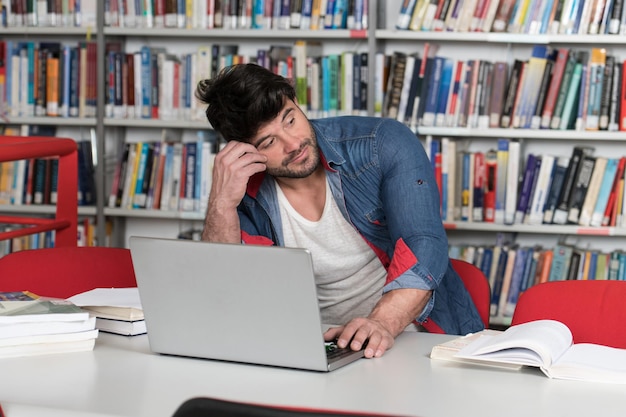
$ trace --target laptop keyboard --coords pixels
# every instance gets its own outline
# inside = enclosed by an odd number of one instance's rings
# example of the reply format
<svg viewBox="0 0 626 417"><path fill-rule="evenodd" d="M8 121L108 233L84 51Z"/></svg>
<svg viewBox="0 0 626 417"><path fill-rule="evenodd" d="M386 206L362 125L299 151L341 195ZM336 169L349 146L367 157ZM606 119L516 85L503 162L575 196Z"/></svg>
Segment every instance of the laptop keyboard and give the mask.
<svg viewBox="0 0 626 417"><path fill-rule="evenodd" d="M352 349L346 348L341 348L337 346L335 342L327 342L325 343L327 359L334 360L348 355L353 353Z"/></svg>

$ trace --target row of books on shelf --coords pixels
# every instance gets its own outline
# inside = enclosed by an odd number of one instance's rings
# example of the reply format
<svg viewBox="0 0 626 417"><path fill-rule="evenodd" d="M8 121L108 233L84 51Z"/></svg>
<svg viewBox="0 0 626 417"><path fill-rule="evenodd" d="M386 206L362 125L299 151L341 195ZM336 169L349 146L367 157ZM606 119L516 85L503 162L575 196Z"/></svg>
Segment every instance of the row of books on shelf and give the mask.
<svg viewBox="0 0 626 417"><path fill-rule="evenodd" d="M55 231L47 231L4 240L0 241L0 258L7 254L24 250L50 248L54 247L55 243ZM99 243L96 237L96 225L92 218L86 218L79 221L77 225L77 246L98 246ZM105 227L104 246L110 246L113 225L112 222L107 222ZM9 231L18 226L10 225L2 225L0 231Z"/></svg>
<svg viewBox="0 0 626 417"><path fill-rule="evenodd" d="M105 25L115 27L172 28L201 29L278 29L282 30L295 29L309 30L342 29L364 30L368 28L368 4L367 0L216 0L210 1L202 0L172 1L168 0L142 1L110 0L105 3Z"/></svg>
<svg viewBox="0 0 626 417"><path fill-rule="evenodd" d="M2 2L0 12L0 26L7 27L96 27L97 0L47 1L49 0L11 0Z"/></svg>
<svg viewBox="0 0 626 417"><path fill-rule="evenodd" d="M569 156L529 153L524 157L521 152L521 144L518 140L498 139L496 148L485 151L466 151L459 148L459 143L448 138L436 139L429 138L426 145L440 191L443 221L453 221L532 225L555 224L562 225L571 224L587 227L626 227L625 176L626 157L595 155L594 148L587 146L575 146Z"/></svg>
<svg viewBox="0 0 626 417"><path fill-rule="evenodd" d="M108 207L130 209L148 209L170 211L205 211L211 184L213 162L216 151L216 142L208 140L199 131L199 140L192 142L168 141L125 143L115 170L110 194L108 200Z"/></svg>
<svg viewBox="0 0 626 417"><path fill-rule="evenodd" d="M119 44L110 44L106 75L107 103L105 112L106 117L123 118L154 118L169 120L181 119L206 120L203 107L194 97L198 82L216 75L222 68L235 64L253 62L294 81L299 104L309 116L316 117L343 114L366 114L367 108L368 54L348 51L340 54L323 55L321 43L297 40L294 44L273 45L266 49L258 49L256 56L250 57L239 54L237 44L219 44L200 46L195 53L176 55L161 48L143 46L138 52L121 52Z"/></svg>
<svg viewBox="0 0 626 417"><path fill-rule="evenodd" d="M504 61L464 60L435 55L436 47L426 44L422 55L396 51L389 58L389 71L382 115L402 121L415 130L422 127L517 128L523 129L600 130L617 131L626 129L626 105L623 94L626 79L623 69L623 62L602 48L593 48L589 51L564 48L552 48L542 45L534 46L528 60L516 59L510 64Z"/></svg>
<svg viewBox="0 0 626 417"><path fill-rule="evenodd" d="M403 30L422 31L491 32L500 32L532 34L626 34L626 17L622 0L442 0L403 0L396 22L396 28Z"/></svg>
<svg viewBox="0 0 626 417"><path fill-rule="evenodd" d="M54 117L95 117L97 104L96 77L97 73L96 42L82 41L72 44L65 44L55 41L24 41L0 40L0 110L9 117L49 116Z"/></svg>
<svg viewBox="0 0 626 417"><path fill-rule="evenodd" d="M519 295L530 287L544 282L566 280L626 280L626 252L619 250L608 252L579 247L561 242L550 248L539 246L523 246L512 242L504 234L499 236L495 245L476 246L470 245L451 245L449 251L449 256L454 259L462 259L478 267L489 281L491 292L491 300L490 317L512 318Z"/></svg>
<svg viewBox="0 0 626 417"><path fill-rule="evenodd" d="M23 205L37 205L56 204L57 200L58 173L59 163L58 157L44 157L13 161L0 162L0 204ZM94 205L96 200L94 159L93 161L95 142L95 129L90 129L91 137L77 141L78 155L78 205ZM0 126L0 134L12 136L56 136L56 126L23 125L18 128L10 125Z"/></svg>

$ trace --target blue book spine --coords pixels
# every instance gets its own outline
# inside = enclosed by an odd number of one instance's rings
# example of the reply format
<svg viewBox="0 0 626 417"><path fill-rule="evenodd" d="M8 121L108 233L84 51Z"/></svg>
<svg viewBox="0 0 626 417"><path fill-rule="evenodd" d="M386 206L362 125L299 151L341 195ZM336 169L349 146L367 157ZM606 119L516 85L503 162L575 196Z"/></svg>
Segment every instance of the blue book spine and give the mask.
<svg viewBox="0 0 626 417"><path fill-rule="evenodd" d="M494 283L492 290L491 301L490 316L497 316L499 313L498 308L503 285L504 276L508 257L510 248L504 245L501 249L499 257L497 262Z"/></svg>
<svg viewBox="0 0 626 417"><path fill-rule="evenodd" d="M617 168L620 160L616 158L608 158L605 170L594 208L590 224L593 227L601 227L605 210L617 171Z"/></svg>
<svg viewBox="0 0 626 417"><path fill-rule="evenodd" d="M434 58L433 66L428 81L428 86L422 121L422 126L434 126L435 122L435 117L437 110L437 101L439 96L439 92L445 59L444 57L438 56Z"/></svg>
<svg viewBox="0 0 626 417"><path fill-rule="evenodd" d="M28 82L27 105L29 115L34 114L35 108L35 93L34 89L35 81L35 46L34 42L26 42L27 57L28 63Z"/></svg>
<svg viewBox="0 0 626 417"><path fill-rule="evenodd" d="M60 115L63 117L69 117L70 97L70 84L71 62L71 46L65 44L62 51L63 63L63 75L62 73L63 80L62 85L63 83L62 99L61 104Z"/></svg>
<svg viewBox="0 0 626 417"><path fill-rule="evenodd" d="M253 0L253 7L251 27L254 29L261 29L265 28L264 25L264 18L265 0ZM312 0L309 1L312 2Z"/></svg>
<svg viewBox="0 0 626 417"><path fill-rule="evenodd" d="M484 250L481 265L478 265L478 266L482 272L485 276L485 277L489 277L490 276L491 268L493 260L493 248L489 247L485 247Z"/></svg>
<svg viewBox="0 0 626 417"><path fill-rule="evenodd" d="M537 164L537 157L532 153L528 155L523 178L522 181L514 223L519 224L523 223L524 217L531 198L531 193L536 164Z"/></svg>
<svg viewBox="0 0 626 417"><path fill-rule="evenodd" d="M78 47L72 47L70 51L70 76L69 117L77 117L79 113L78 107L79 107L78 89L79 87L79 51Z"/></svg>
<svg viewBox="0 0 626 417"><path fill-rule="evenodd" d="M353 29L358 30L362 30L367 29L367 23L364 19L364 13L365 1L369 0L354 0L354 25Z"/></svg>
<svg viewBox="0 0 626 417"><path fill-rule="evenodd" d="M597 265L598 257L598 252L596 251L592 251L590 256L589 259L589 267L587 279L590 280L595 280L596 276Z"/></svg>
<svg viewBox="0 0 626 417"><path fill-rule="evenodd" d="M517 251L514 263L514 267L508 292L504 311L503 315L508 317L512 316L520 294L521 293L525 269L529 253L529 248L519 248Z"/></svg>
<svg viewBox="0 0 626 417"><path fill-rule="evenodd" d="M440 83L437 100L435 120L435 125L443 127L445 122L446 111L455 63L453 59L444 58L444 60Z"/></svg>
<svg viewBox="0 0 626 417"><path fill-rule="evenodd" d="M141 55L141 88L142 95L141 97L142 109L141 118L151 118L152 106L152 76L151 53L150 47L146 46L143 46L140 51Z"/></svg>

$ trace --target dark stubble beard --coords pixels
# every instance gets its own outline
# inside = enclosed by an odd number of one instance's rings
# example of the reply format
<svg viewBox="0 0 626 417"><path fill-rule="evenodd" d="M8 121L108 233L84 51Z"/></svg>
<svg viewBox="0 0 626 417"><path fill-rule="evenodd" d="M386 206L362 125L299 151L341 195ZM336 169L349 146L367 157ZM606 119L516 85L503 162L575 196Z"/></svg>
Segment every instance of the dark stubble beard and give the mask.
<svg viewBox="0 0 626 417"><path fill-rule="evenodd" d="M310 137L304 140L299 148L285 157L280 167L272 168L267 168L267 173L273 177L292 178L305 178L311 175L319 167L320 159L319 149L315 139L315 134L312 128L310 130ZM290 167L289 164L308 146L310 151L308 159L295 167Z"/></svg>

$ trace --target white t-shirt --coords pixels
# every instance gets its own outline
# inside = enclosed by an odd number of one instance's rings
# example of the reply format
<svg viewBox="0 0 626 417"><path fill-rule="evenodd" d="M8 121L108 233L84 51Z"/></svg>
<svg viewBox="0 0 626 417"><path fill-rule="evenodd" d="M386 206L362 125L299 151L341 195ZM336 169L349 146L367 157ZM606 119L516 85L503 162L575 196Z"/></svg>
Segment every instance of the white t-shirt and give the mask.
<svg viewBox="0 0 626 417"><path fill-rule="evenodd" d="M326 199L323 213L319 221L310 221L303 217L292 207L278 184L276 185L286 247L309 248L312 256L321 314L322 322L329 325L343 325L354 317L367 317L381 297L386 277L386 271L377 256L352 225L348 223L339 210L326 181Z"/></svg>

